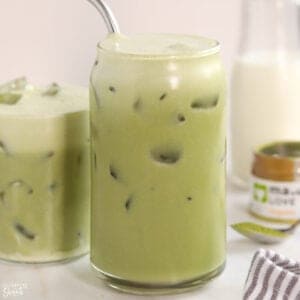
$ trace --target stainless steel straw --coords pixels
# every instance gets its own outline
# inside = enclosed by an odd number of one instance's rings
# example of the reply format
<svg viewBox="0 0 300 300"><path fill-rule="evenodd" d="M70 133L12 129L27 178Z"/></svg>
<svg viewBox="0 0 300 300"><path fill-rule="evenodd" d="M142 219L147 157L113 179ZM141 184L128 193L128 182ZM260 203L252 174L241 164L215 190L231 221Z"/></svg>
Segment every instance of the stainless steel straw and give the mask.
<svg viewBox="0 0 300 300"><path fill-rule="evenodd" d="M113 13L110 8L104 1L100 0L86 0L89 2L93 5L102 16L108 29L109 33L120 33L119 26L117 21Z"/></svg>

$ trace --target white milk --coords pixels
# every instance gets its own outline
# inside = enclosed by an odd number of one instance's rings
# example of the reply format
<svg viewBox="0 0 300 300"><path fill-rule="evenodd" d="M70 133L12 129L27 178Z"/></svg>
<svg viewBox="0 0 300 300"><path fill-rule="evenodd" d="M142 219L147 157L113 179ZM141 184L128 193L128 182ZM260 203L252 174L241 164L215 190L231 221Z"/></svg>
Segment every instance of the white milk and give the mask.
<svg viewBox="0 0 300 300"><path fill-rule="evenodd" d="M283 56L267 53L258 53L242 57L236 61L233 72L232 85L231 119L232 141L232 174L234 178L241 180L245 183L249 182L251 170L252 157L253 149L262 144L279 140L300 140L300 55L287 56Z"/></svg>

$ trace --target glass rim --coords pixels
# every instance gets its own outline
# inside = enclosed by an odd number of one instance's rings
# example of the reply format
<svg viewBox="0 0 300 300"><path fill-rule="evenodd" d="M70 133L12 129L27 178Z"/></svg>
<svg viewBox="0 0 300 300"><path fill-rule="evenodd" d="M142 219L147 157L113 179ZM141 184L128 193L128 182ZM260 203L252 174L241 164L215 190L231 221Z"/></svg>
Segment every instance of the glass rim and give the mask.
<svg viewBox="0 0 300 300"><path fill-rule="evenodd" d="M167 36L187 37L191 38L206 41L208 44L206 49L201 49L194 51L183 53L177 53L179 54L171 53L167 53L143 54L118 51L111 49L106 48L102 45L103 41L98 42L97 46L97 50L103 53L108 54L113 56L122 57L130 59L151 60L157 60L178 59L176 60L184 59L188 59L199 58L215 54L220 52L220 43L215 39L205 37L196 35L184 34L176 34L170 33L172 34L156 33L145 33L143 34L135 34L130 36L134 36ZM209 45L210 41L211 45Z"/></svg>

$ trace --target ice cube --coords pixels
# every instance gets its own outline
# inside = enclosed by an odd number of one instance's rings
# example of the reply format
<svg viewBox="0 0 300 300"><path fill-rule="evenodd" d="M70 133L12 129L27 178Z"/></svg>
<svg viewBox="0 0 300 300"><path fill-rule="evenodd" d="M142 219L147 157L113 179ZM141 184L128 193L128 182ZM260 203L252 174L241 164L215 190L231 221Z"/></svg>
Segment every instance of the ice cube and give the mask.
<svg viewBox="0 0 300 300"><path fill-rule="evenodd" d="M17 103L22 97L22 94L16 93L8 93L10 92L2 93L0 91L0 104L13 105Z"/></svg>
<svg viewBox="0 0 300 300"><path fill-rule="evenodd" d="M61 89L59 85L57 83L53 83L41 94L44 96L55 96L59 93Z"/></svg>
<svg viewBox="0 0 300 300"><path fill-rule="evenodd" d="M20 92L25 90L28 84L26 77L21 77L19 78L18 78L0 85L0 94L4 93L15 92L17 91Z"/></svg>
<svg viewBox="0 0 300 300"><path fill-rule="evenodd" d="M17 103L22 97L22 92L26 89L27 85L27 81L25 77L21 77L16 79L0 85L0 104L13 105Z"/></svg>

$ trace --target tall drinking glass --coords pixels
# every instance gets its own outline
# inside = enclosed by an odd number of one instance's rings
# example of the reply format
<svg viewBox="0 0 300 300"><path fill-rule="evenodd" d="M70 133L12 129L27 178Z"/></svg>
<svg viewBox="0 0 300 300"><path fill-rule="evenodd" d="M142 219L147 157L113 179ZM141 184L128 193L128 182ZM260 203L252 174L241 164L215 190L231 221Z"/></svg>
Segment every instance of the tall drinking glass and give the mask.
<svg viewBox="0 0 300 300"><path fill-rule="evenodd" d="M127 37L111 35L98 45L98 55L91 76L91 91L90 102L91 108L92 208L91 263L97 273L106 279L109 285L115 288L134 293L165 293L188 289L206 282L219 274L224 269L225 255L225 152L224 75L217 42L206 38L180 35L145 34Z"/></svg>

